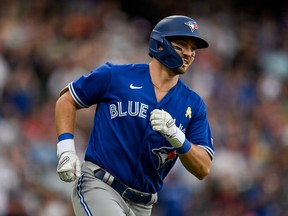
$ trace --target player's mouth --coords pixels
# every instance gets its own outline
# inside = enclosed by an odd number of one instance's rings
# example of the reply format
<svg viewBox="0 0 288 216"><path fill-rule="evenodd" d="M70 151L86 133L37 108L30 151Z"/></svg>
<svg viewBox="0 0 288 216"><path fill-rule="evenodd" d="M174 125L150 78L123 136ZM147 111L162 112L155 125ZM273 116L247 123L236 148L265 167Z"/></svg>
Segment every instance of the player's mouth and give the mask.
<svg viewBox="0 0 288 216"><path fill-rule="evenodd" d="M190 61L187 59L183 58L183 66L187 66L186 67L190 65Z"/></svg>

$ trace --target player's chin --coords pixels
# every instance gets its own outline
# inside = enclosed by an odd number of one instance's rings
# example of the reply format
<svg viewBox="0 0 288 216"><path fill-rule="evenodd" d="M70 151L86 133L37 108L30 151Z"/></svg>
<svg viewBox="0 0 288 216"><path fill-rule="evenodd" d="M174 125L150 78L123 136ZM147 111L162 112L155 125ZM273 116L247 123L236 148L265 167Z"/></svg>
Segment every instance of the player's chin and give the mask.
<svg viewBox="0 0 288 216"><path fill-rule="evenodd" d="M177 68L173 69L172 70L174 74L179 75L185 74L188 69L190 65L191 64L184 63L182 66Z"/></svg>
<svg viewBox="0 0 288 216"><path fill-rule="evenodd" d="M185 74L186 70L185 68L185 71L182 67L184 66L177 68L173 70L173 73L179 75Z"/></svg>
<svg viewBox="0 0 288 216"><path fill-rule="evenodd" d="M187 64L183 64L181 67L177 68L178 72L178 74L185 74L189 67L189 65Z"/></svg>

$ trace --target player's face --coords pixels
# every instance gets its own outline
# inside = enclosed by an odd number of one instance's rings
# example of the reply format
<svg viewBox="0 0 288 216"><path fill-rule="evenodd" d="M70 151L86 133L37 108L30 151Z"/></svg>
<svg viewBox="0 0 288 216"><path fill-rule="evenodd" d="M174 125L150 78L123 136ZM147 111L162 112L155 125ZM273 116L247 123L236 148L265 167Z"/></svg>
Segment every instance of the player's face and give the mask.
<svg viewBox="0 0 288 216"><path fill-rule="evenodd" d="M183 65L176 70L178 74L184 74L192 63L194 61L196 53L196 46L194 41L188 38L177 38L179 39L175 39L171 40L171 44L172 46L181 57L183 61Z"/></svg>

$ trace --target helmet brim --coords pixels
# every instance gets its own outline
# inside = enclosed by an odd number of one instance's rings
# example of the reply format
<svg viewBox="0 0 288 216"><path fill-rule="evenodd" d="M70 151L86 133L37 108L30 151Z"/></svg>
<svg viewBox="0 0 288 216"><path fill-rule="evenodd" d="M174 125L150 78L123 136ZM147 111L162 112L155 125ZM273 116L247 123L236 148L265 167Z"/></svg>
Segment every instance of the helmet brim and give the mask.
<svg viewBox="0 0 288 216"><path fill-rule="evenodd" d="M207 48L209 46L208 42L201 38L195 37L191 37L195 42L196 48L198 49Z"/></svg>
<svg viewBox="0 0 288 216"><path fill-rule="evenodd" d="M186 35L178 35L180 36L174 35L166 35L165 37L169 40L171 38L179 38L177 37L182 38L180 37L184 38L182 37L190 38L194 41L197 49L207 48L209 45L207 41L201 38L196 36Z"/></svg>

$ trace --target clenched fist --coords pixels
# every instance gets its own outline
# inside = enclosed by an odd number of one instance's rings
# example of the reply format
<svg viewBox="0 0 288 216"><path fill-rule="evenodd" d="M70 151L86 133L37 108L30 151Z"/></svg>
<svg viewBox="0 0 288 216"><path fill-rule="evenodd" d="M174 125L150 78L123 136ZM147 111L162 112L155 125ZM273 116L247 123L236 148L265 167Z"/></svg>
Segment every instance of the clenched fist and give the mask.
<svg viewBox="0 0 288 216"><path fill-rule="evenodd" d="M151 112L150 121L153 130L159 132L169 141L172 146L176 148L180 148L183 144L186 138L184 133L175 125L175 121L169 113L163 110L155 109Z"/></svg>
<svg viewBox="0 0 288 216"><path fill-rule="evenodd" d="M154 130L159 132L166 137L171 138L176 134L177 130L177 126L175 125L175 121L167 111L156 109L151 112L150 120L153 131Z"/></svg>
<svg viewBox="0 0 288 216"><path fill-rule="evenodd" d="M76 154L75 148L74 141L73 139L64 139L66 140L59 141L57 144L57 155L59 159L57 166L57 172L61 180L67 182L71 182L73 181L81 175L81 164L79 159L77 155Z"/></svg>
<svg viewBox="0 0 288 216"><path fill-rule="evenodd" d="M57 172L61 180L67 182L71 182L75 180L76 178L80 177L81 173L81 168L80 161L78 157L75 152L65 152L60 156L59 161L57 167Z"/></svg>

